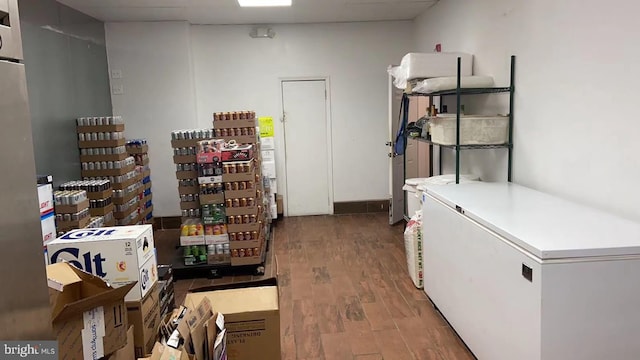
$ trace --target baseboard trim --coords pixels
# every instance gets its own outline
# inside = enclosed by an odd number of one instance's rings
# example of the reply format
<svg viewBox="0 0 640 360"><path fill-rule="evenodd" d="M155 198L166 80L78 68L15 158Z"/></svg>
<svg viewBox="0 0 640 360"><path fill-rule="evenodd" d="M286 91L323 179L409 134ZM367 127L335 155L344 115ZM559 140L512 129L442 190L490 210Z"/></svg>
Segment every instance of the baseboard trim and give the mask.
<svg viewBox="0 0 640 360"><path fill-rule="evenodd" d="M389 208L389 200L369 200L367 201L337 202L334 202L334 214L338 215L341 214L350 214L371 213L388 212Z"/></svg>
<svg viewBox="0 0 640 360"><path fill-rule="evenodd" d="M366 201L340 202L334 202L334 215L349 214L374 213L388 212L389 208L389 200L370 200ZM179 216L173 216L171 217L154 217L154 229L158 230L163 229L179 229L181 226L182 218ZM280 213L279 218L283 216Z"/></svg>

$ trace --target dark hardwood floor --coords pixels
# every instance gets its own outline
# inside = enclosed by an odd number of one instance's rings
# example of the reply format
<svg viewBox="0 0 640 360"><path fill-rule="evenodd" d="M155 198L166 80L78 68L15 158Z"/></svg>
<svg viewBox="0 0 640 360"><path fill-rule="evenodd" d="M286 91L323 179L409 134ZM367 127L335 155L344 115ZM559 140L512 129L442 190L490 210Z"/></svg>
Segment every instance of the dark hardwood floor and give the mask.
<svg viewBox="0 0 640 360"><path fill-rule="evenodd" d="M391 227L387 224L387 214L373 214L287 218L277 224L271 252L276 258L280 295L282 360L323 359L329 360L356 359L362 360L459 359L474 359L458 337L434 308L422 290L416 289L407 274L402 225ZM251 280L252 276L236 278L181 280L176 283L176 299L181 302L189 288L220 283ZM275 267L271 256L267 272L272 272Z"/></svg>

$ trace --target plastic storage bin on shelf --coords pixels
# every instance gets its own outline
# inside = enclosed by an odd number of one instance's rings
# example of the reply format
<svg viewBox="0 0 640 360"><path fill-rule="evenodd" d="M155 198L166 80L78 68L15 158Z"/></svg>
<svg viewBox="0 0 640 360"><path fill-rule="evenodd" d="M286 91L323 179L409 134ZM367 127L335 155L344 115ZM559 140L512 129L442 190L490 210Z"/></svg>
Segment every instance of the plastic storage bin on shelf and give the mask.
<svg viewBox="0 0 640 360"><path fill-rule="evenodd" d="M503 116L461 115L460 122L460 145L493 145L506 144L508 141L508 132L509 120L508 116ZM435 143L445 145L456 145L456 114L442 114L430 119L430 127L431 140Z"/></svg>

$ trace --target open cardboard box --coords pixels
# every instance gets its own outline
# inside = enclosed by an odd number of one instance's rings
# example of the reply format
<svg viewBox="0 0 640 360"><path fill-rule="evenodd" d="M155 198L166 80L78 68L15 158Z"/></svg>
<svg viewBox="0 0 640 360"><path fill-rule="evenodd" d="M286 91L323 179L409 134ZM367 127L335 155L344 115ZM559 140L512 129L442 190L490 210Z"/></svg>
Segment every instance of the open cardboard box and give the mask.
<svg viewBox="0 0 640 360"><path fill-rule="evenodd" d="M210 301L212 308L224 315L228 340L227 349L229 359L238 360L279 360L281 356L280 342L279 298L276 278L271 278L261 281L242 284L233 284L225 286L214 286L195 289L186 296L185 304L202 302L205 298Z"/></svg>
<svg viewBox="0 0 640 360"><path fill-rule="evenodd" d="M50 295L51 317L53 329L59 344L59 359L98 359L110 354L124 347L127 343L127 333L128 325L126 309L124 302L125 296L137 282L133 282L115 289L98 277L83 271L63 261L46 267Z"/></svg>
<svg viewBox="0 0 640 360"><path fill-rule="evenodd" d="M214 312L208 299L204 299L197 305L190 303L187 308L183 306L167 316L162 322L160 332L166 341L166 345L156 343L150 356L144 359L151 360L226 360L226 333L224 315ZM180 319L176 327L171 325L175 319Z"/></svg>

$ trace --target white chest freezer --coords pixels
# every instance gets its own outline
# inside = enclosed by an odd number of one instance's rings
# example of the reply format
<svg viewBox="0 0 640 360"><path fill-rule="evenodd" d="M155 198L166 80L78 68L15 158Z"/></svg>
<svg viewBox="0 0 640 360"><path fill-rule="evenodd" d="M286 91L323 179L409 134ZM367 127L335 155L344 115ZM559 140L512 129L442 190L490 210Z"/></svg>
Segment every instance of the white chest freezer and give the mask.
<svg viewBox="0 0 640 360"><path fill-rule="evenodd" d="M520 186L506 183L472 183L453 186L428 185L423 197L424 290L469 347L479 360L603 360L640 360L640 224Z"/></svg>

